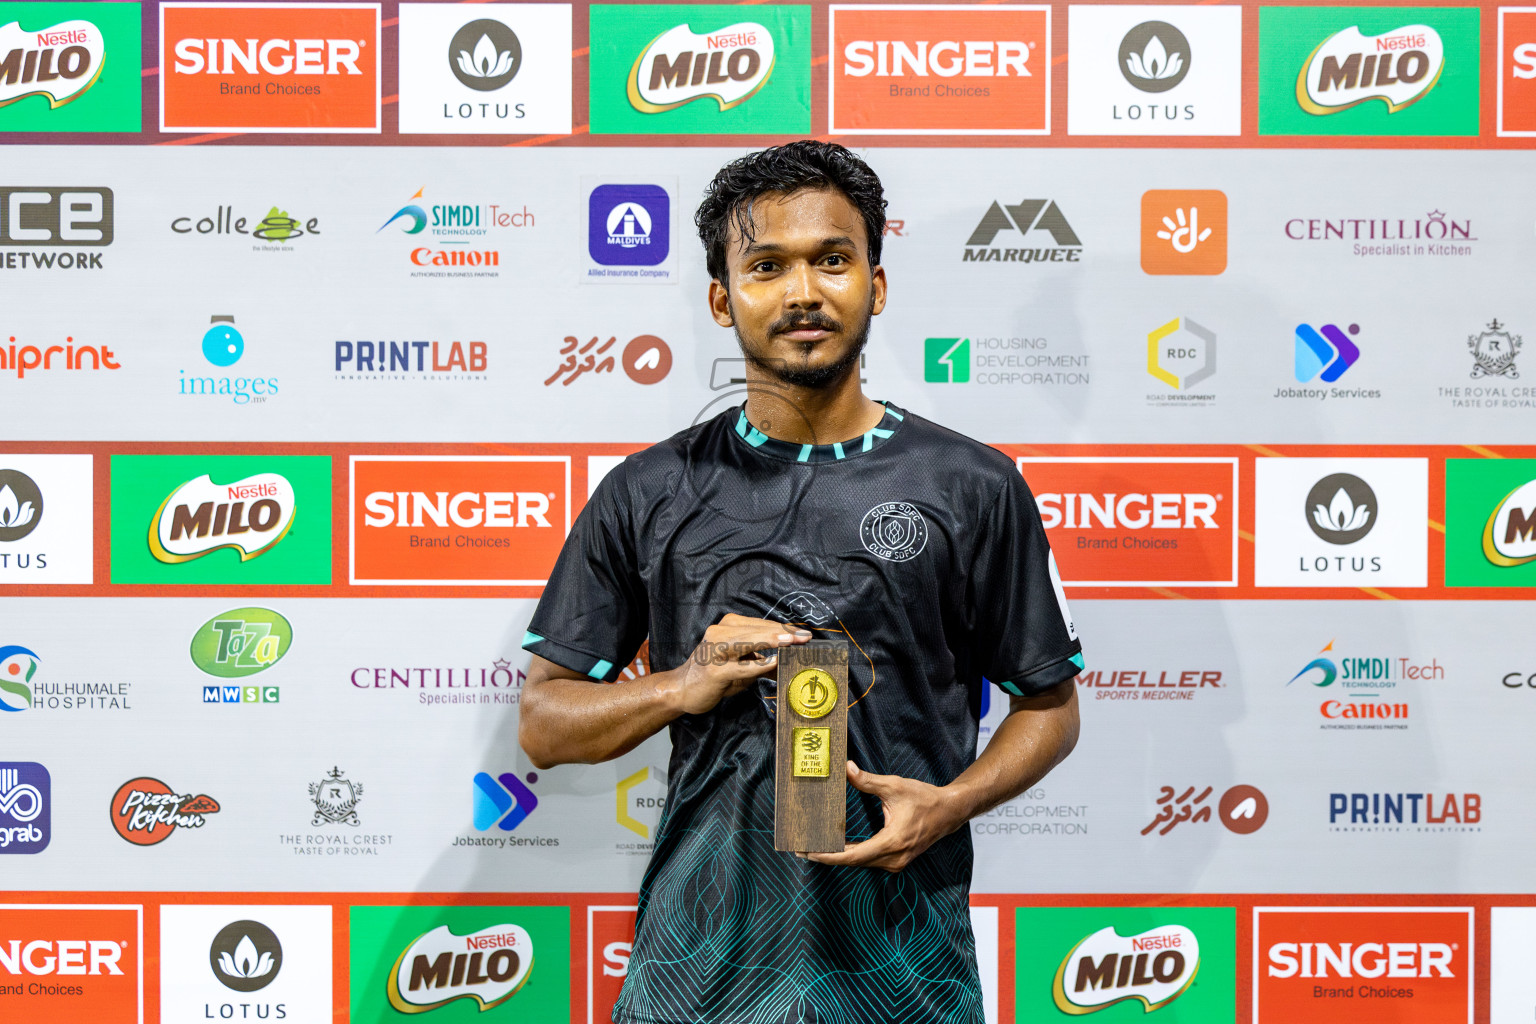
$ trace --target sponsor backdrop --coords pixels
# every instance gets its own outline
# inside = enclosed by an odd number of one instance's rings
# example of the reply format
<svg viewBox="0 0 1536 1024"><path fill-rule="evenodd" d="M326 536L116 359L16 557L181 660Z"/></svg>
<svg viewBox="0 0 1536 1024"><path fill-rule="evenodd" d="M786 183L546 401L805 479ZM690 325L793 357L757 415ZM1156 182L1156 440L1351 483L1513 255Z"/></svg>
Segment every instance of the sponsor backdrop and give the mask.
<svg viewBox="0 0 1536 1024"><path fill-rule="evenodd" d="M1528 285L1536 250L1536 8L1474 4L939 4L175 3L0 3L0 272L7 287L0 348L0 856L13 871L0 912L0 1018L25 1022L605 1021L628 967L636 891L665 801L670 751L663 736L608 764L536 770L516 747L524 630L563 541L595 486L626 454L742 402L744 367L732 337L709 319L691 213L715 169L744 150L811 134L858 147L887 182L890 298L859 369L869 393L998 446L1030 481L1086 646L1082 741L1065 769L975 821L973 921L988 1021L1514 1022L1536 1015L1533 797L1522 765L1536 708L1536 643L1526 621L1536 578L1536 295ZM987 743L1008 705L986 693L980 731ZM644 649L614 686L648 672Z"/></svg>

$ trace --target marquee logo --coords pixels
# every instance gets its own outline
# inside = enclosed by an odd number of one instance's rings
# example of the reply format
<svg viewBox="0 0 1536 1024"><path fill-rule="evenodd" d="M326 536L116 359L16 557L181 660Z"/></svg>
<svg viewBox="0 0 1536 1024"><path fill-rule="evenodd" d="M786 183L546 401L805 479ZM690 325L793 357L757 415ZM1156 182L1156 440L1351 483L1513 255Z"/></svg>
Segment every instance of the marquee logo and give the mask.
<svg viewBox="0 0 1536 1024"><path fill-rule="evenodd" d="M649 114L660 113L699 99L713 99L721 111L729 110L747 101L767 83L774 66L774 42L772 34L764 25L754 22L739 22L708 33L696 33L686 24L677 25L662 33L642 50L631 70L627 85L628 102L638 111Z"/></svg>
<svg viewBox="0 0 1536 1024"><path fill-rule="evenodd" d="M195 829L205 825L208 815L220 812L220 803L207 795L177 794L162 781L149 777L140 777L124 783L116 792L109 807L111 824L121 838L136 846L148 846L163 842L180 827Z"/></svg>
<svg viewBox="0 0 1536 1024"><path fill-rule="evenodd" d="M34 762L0 762L0 855L39 853L47 847L51 839L51 778L45 766Z"/></svg>
<svg viewBox="0 0 1536 1024"><path fill-rule="evenodd" d="M241 561L252 559L269 550L287 535L296 513L296 495L292 484L279 473L261 473L227 484L215 484L208 473L184 483L169 494L150 520L149 545L155 559L167 563L183 563L225 548L236 550Z"/></svg>
<svg viewBox="0 0 1536 1024"><path fill-rule="evenodd" d="M1076 1015L1088 1014L1131 999L1140 1002L1144 1013L1159 1009L1181 996L1193 982L1200 966L1199 942L1193 931L1181 925L1166 925L1133 936L1121 936L1114 927L1106 927L1086 937L1069 951L1056 971L1053 992L1054 1004L1064 1013Z"/></svg>
<svg viewBox="0 0 1536 1024"><path fill-rule="evenodd" d="M0 904L0 989L5 992L6 1020L59 1022L63 1024L126 1024L143 1020L142 904L38 904Z"/></svg>
<svg viewBox="0 0 1536 1024"><path fill-rule="evenodd" d="M36 31L23 30L17 21L0 27L0 100L1 108L30 96L42 96L52 108L57 108L80 97L99 80L105 55L105 40L99 28L90 21L75 19L61 22Z"/></svg>
<svg viewBox="0 0 1536 1024"><path fill-rule="evenodd" d="M231 132L336 133L380 131L380 5L335 3L322 5L175 2L160 4L162 66L160 72L162 132Z"/></svg>
<svg viewBox="0 0 1536 1024"><path fill-rule="evenodd" d="M191 642L190 653L193 663L205 673L222 678L242 678L265 671L277 663L288 651L292 643L292 627L282 615L269 609L249 607L234 609L210 619L197 630Z"/></svg>
<svg viewBox="0 0 1536 1024"><path fill-rule="evenodd" d="M1015 205L1005 206L994 200L965 243L962 262L1080 262L1082 243L1054 200L1044 199L1026 199ZM1040 244L1047 235L1056 246L1041 248L994 248L999 233L1017 231L1021 237L1005 236L1006 241Z"/></svg>

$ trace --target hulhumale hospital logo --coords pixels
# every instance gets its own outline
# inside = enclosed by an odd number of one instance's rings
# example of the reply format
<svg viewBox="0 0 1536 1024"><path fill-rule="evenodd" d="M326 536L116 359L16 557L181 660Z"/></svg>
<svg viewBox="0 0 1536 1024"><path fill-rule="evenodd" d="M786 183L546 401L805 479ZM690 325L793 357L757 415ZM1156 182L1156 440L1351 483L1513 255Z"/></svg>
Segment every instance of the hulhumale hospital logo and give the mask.
<svg viewBox="0 0 1536 1024"><path fill-rule="evenodd" d="M39 656L28 648L18 645L0 645L0 712L19 712L33 707L33 692L30 685L39 665Z"/></svg>

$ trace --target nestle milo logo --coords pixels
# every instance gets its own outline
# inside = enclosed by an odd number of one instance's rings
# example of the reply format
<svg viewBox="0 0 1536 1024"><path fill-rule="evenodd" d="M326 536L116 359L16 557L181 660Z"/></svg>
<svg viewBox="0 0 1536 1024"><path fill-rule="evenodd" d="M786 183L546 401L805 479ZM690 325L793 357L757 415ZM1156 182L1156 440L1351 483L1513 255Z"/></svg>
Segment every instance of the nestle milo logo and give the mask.
<svg viewBox="0 0 1536 1024"><path fill-rule="evenodd" d="M209 675L224 678L236 678L250 676L270 668L288 652L292 642L292 626L280 613L264 608L248 607L235 609L216 616L204 623L195 633L190 646L190 658L198 668Z"/></svg>

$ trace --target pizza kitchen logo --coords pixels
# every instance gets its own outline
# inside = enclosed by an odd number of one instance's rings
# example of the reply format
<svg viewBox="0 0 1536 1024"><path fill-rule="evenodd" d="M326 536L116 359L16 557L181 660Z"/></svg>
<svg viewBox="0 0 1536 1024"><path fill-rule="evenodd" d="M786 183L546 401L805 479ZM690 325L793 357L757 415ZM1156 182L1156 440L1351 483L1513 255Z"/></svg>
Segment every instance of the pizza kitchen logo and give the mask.
<svg viewBox="0 0 1536 1024"><path fill-rule="evenodd" d="M1111 925L1084 938L1068 952L1057 969L1052 987L1053 1002L1061 1012L1073 1015L1092 1013L1123 1002L1138 1001L1144 1013L1160 1009L1181 996L1193 983L1200 967L1200 946L1194 931L1182 925L1169 923L1132 936L1123 936Z"/></svg>
<svg viewBox="0 0 1536 1024"><path fill-rule="evenodd" d="M208 473L180 485L166 497L153 516L148 537L150 550L156 560L170 564L185 563L225 548L236 550L242 563L267 552L289 533L296 510L296 494L290 482L278 473L261 473L227 484L215 484Z"/></svg>
<svg viewBox="0 0 1536 1024"><path fill-rule="evenodd" d="M164 841L179 828L197 829L206 825L208 815L220 812L220 804L213 798L203 794L177 794L163 781L150 777L140 777L124 783L116 792L110 806L110 819L114 829L125 841L138 846L154 845Z"/></svg>
<svg viewBox="0 0 1536 1024"><path fill-rule="evenodd" d="M387 982L388 1003L401 1013L412 1014L435 1009L460 999L471 1002L481 1012L489 1011L511 999L528 981L534 961L534 947L528 932L518 924L496 924L465 935L457 935L446 925L441 925L416 938L401 952L390 971Z"/></svg>

